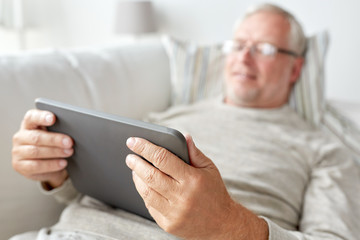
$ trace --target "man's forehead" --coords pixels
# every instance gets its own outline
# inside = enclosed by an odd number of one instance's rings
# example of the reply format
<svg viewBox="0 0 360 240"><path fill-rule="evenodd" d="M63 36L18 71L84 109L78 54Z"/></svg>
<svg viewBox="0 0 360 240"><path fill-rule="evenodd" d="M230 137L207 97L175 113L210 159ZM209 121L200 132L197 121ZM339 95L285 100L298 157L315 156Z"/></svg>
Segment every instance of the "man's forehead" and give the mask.
<svg viewBox="0 0 360 240"><path fill-rule="evenodd" d="M242 40L259 41L265 41L282 46L288 46L288 34L290 30L290 24L288 20L283 16L279 14L266 11L261 11L253 14L244 19L238 26L236 30L234 35L234 39Z"/></svg>

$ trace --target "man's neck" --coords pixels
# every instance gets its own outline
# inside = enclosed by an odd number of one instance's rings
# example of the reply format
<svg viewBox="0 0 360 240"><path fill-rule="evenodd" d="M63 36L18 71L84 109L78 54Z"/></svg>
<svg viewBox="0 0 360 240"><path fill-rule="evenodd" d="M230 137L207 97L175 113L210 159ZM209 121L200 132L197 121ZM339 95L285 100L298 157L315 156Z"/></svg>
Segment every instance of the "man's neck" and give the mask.
<svg viewBox="0 0 360 240"><path fill-rule="evenodd" d="M246 108L266 109L269 109L280 108L287 104L287 98L286 101L272 102L261 103L257 102L252 102L238 101L234 101L230 98L226 96L225 96L224 100L223 100L225 104L237 107Z"/></svg>

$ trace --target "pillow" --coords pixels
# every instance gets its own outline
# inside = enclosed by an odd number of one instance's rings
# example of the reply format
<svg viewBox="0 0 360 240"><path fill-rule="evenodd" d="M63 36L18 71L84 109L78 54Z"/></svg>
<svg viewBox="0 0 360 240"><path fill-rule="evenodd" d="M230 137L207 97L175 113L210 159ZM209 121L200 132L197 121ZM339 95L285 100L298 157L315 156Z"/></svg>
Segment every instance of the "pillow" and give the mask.
<svg viewBox="0 0 360 240"><path fill-rule="evenodd" d="M324 67L326 54L329 41L329 35L327 31L323 31L307 39L307 50L305 58L305 62L300 77L294 87L289 100L290 106L292 106L297 113L301 115L305 119L317 127L321 124L321 120L324 113L325 105L324 72Z"/></svg>
<svg viewBox="0 0 360 240"><path fill-rule="evenodd" d="M207 46L200 46L196 44L178 40L165 36L162 41L169 57L170 63L171 80L172 86L171 105L190 104L200 100L220 95L222 93L223 85L223 73L224 57L222 53L222 44L211 45Z"/></svg>
<svg viewBox="0 0 360 240"><path fill-rule="evenodd" d="M224 89L223 85L224 81L223 71L225 55L222 52L222 44L217 44L209 46L199 46L194 43L182 41L166 36L162 40L170 60L170 64L172 88L172 105L185 104L189 104L199 100L220 95ZM328 44L328 33L325 31L308 38L306 59L302 71L300 78L294 87L291 95L289 101L290 106L303 117L308 121L316 126L320 124L321 117L324 110L324 62Z"/></svg>

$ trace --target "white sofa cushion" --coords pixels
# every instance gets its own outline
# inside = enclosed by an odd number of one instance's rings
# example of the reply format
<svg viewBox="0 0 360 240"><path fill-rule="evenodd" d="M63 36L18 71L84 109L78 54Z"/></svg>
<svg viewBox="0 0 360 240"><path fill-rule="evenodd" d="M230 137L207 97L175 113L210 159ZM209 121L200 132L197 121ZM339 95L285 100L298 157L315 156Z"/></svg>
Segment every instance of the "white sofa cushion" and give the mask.
<svg viewBox="0 0 360 240"><path fill-rule="evenodd" d="M115 114L137 118L141 118L150 111L162 111L170 105L170 74L168 57L159 39L143 41L125 45L97 46L73 50L43 50L12 55L0 56L0 110L1 114L0 157L0 203L0 239L7 239L14 234L51 225L56 222L62 207L50 198L42 195L37 188L35 182L28 180L16 173L11 166L11 144L12 135L18 130L21 121L26 111L34 107L34 100L38 97L45 97L65 102L79 106L91 108Z"/></svg>
<svg viewBox="0 0 360 240"><path fill-rule="evenodd" d="M92 108L115 114L131 117L139 119L143 117L151 111L160 111L166 109L170 104L170 93L171 89L170 78L169 61L164 49L159 39L138 41L120 46L116 46L101 48L85 48L74 51L67 51L64 55L71 64L73 68L81 77L86 84L88 93L92 102Z"/></svg>

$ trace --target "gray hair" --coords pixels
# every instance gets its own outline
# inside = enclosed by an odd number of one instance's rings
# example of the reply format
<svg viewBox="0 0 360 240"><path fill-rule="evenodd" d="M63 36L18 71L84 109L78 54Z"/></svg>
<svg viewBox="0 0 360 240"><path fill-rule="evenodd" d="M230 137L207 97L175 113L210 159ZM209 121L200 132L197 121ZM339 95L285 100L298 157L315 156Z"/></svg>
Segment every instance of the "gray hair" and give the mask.
<svg viewBox="0 0 360 240"><path fill-rule="evenodd" d="M256 13L264 11L273 13L278 14L283 16L287 19L289 23L291 28L289 38L290 36L290 47L294 50L299 54L303 56L306 50L306 37L302 27L298 20L294 16L294 15L282 8L276 5L267 3L257 5L249 7L247 10L244 17L236 21L234 31L235 31L240 24L247 18Z"/></svg>

